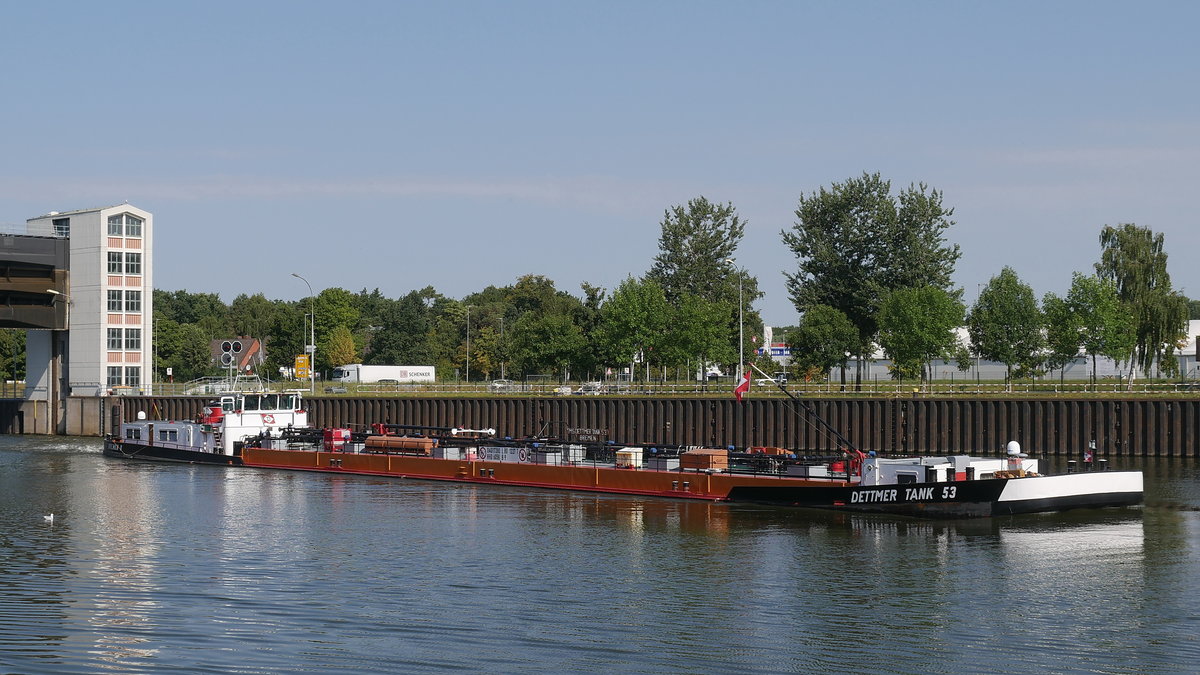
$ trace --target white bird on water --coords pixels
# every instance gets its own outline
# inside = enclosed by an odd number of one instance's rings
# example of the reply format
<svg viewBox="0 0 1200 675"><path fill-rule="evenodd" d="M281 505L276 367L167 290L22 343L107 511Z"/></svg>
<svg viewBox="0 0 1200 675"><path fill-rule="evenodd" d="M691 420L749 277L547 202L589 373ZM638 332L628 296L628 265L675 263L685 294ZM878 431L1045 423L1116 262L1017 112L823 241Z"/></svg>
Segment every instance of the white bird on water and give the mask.
<svg viewBox="0 0 1200 675"><path fill-rule="evenodd" d="M43 515L43 519L47 522L52 524L54 521L55 515L52 513L48 515Z"/></svg>

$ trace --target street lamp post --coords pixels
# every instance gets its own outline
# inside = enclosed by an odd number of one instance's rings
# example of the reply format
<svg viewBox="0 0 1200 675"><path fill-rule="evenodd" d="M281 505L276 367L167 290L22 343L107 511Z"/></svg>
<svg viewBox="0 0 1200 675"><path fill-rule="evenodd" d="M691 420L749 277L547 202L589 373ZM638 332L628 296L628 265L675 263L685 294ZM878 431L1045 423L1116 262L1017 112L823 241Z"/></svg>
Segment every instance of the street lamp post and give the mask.
<svg viewBox="0 0 1200 675"><path fill-rule="evenodd" d="M738 377L740 377L745 373L744 366L744 324L743 315L744 311L743 292L743 285L744 271L736 266L736 263L731 259L726 259L726 262L733 266L738 275L739 303L739 312L738 316L739 322L739 364Z"/></svg>
<svg viewBox="0 0 1200 675"><path fill-rule="evenodd" d="M53 289L46 289L46 293L55 296L55 301L60 297L66 300L65 325L65 329L70 330L70 312L71 300L69 295Z"/></svg>
<svg viewBox="0 0 1200 675"><path fill-rule="evenodd" d="M309 343L305 346L305 350L309 357L310 394L315 394L315 299L311 285L304 277L296 273L292 273L291 275L303 281L308 288L310 296L310 328Z"/></svg>

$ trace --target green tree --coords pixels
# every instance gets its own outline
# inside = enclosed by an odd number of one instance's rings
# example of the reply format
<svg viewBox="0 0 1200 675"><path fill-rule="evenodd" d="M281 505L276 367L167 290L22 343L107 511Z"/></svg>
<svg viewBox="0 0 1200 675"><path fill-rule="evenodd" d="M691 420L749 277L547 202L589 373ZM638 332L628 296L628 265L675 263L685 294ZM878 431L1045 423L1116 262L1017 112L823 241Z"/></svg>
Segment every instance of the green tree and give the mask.
<svg viewBox="0 0 1200 675"><path fill-rule="evenodd" d="M762 297L756 278L734 264L732 259L744 235L746 222L738 216L732 203L716 204L701 196L691 200L685 205L676 205L667 210L660 225L659 252L645 278L660 285L668 302L678 308L685 296L693 295L709 303L722 303L725 307L724 316L720 323L725 327L725 340L736 347L739 334L739 309L742 317L744 335L760 331L761 319L753 307L755 301ZM736 363L738 359L734 348L732 360L724 363Z"/></svg>
<svg viewBox="0 0 1200 675"><path fill-rule="evenodd" d="M842 311L827 305L813 305L804 312L797 326L786 333L786 340L791 352L790 373L800 379L810 379L818 372L822 378L832 369L846 364L850 354L854 353L859 346L859 330Z"/></svg>
<svg viewBox="0 0 1200 675"><path fill-rule="evenodd" d="M695 295L709 301L736 299L736 278L730 278L727 261L734 255L744 235L745 223L737 214L732 204L714 204L702 196L691 200L685 205L676 205L667 210L660 225L659 252L645 280L657 283L663 290L669 302L676 304L687 294ZM757 283L751 278L743 279L743 293L749 292L757 298Z"/></svg>
<svg viewBox="0 0 1200 675"><path fill-rule="evenodd" d="M246 336L260 339L264 339L268 337L273 326L278 308L278 302L266 299L262 292L251 296L243 294L237 296L229 306L230 325L233 331L231 336Z"/></svg>
<svg viewBox="0 0 1200 675"><path fill-rule="evenodd" d="M404 365L429 365L434 363L429 345L430 333L430 309L419 293L413 291L398 300L389 302L379 308L370 329L364 362L371 364Z"/></svg>
<svg viewBox="0 0 1200 675"><path fill-rule="evenodd" d="M323 341L322 350L327 356L328 362L335 366L356 363L360 362L355 345L353 335L348 327L340 325L333 328Z"/></svg>
<svg viewBox="0 0 1200 675"><path fill-rule="evenodd" d="M560 373L564 380L569 379L570 366L577 360L584 345L582 331L565 315L540 316L530 312L519 318L513 328L513 357L518 370L527 375L549 371Z"/></svg>
<svg viewBox="0 0 1200 675"><path fill-rule="evenodd" d="M1005 266L1000 274L992 278L982 290L978 299L968 316L968 327L973 353L983 358L1006 364L1006 378L1012 378L1014 366L1018 366L1018 374L1031 374L1036 372L1040 363L1040 354L1044 345L1042 313L1031 287L1021 281L1015 271Z"/></svg>
<svg viewBox="0 0 1200 675"><path fill-rule="evenodd" d="M355 295L344 289L335 287L321 290L315 299L315 316L312 320L315 325L315 331L318 348L315 357L317 371L325 371L337 366L357 361L337 362L330 350L331 341L335 330L340 327L345 328L352 333L358 325L360 316ZM337 355L345 356L344 350ZM301 305L309 304L301 301Z"/></svg>
<svg viewBox="0 0 1200 675"><path fill-rule="evenodd" d="M1167 263L1163 234L1129 223L1104 227L1100 235L1101 259L1096 265L1097 274L1101 279L1114 281L1119 299L1132 310L1136 327L1132 365L1141 367L1147 377L1156 362L1170 375L1177 371L1177 363L1173 356L1178 345L1186 336L1188 309L1186 298L1172 289Z"/></svg>
<svg viewBox="0 0 1200 675"><path fill-rule="evenodd" d="M923 184L912 185L893 198L890 183L876 174L865 174L800 198L793 227L782 232L783 241L797 258L798 272L785 274L790 296L799 313L822 304L840 310L858 329L857 353L864 357L870 350L878 328L878 313L885 296L896 289L929 286L949 291L955 263L961 255L958 246L945 243L944 231L952 225L953 210L942 205L942 193Z"/></svg>
<svg viewBox="0 0 1200 675"><path fill-rule="evenodd" d="M899 375L926 378L925 366L936 357L954 358L954 348L958 344L955 329L963 323L965 308L957 296L933 285L916 288L900 288L888 294L882 304L878 320L880 345L895 365Z"/></svg>
<svg viewBox="0 0 1200 675"><path fill-rule="evenodd" d="M737 362L735 344L729 341L727 318L729 309L725 303L710 301L696 295L687 294L682 297L671 313L662 339L654 350L654 358L657 363L668 366L694 365L701 369L710 364Z"/></svg>
<svg viewBox="0 0 1200 675"><path fill-rule="evenodd" d="M1105 356L1117 362L1131 361L1136 339L1136 327L1134 313L1121 302L1114 282L1075 272L1066 300L1079 331L1079 345L1092 361L1092 380L1095 381L1097 356Z"/></svg>
<svg viewBox="0 0 1200 675"><path fill-rule="evenodd" d="M275 301L276 307L269 332L265 340L266 360L261 370L265 373L278 373L280 368L292 367L296 356L304 353L304 347L309 341L309 330L305 316L309 311L309 304L307 298L301 301Z"/></svg>
<svg viewBox="0 0 1200 675"><path fill-rule="evenodd" d="M473 332L470 357L472 373L481 373L485 379L491 379L493 373L499 370L501 347L499 334L492 326L484 325Z"/></svg>
<svg viewBox="0 0 1200 675"><path fill-rule="evenodd" d="M1078 356L1082 343L1082 330L1081 317L1075 311L1068 299L1061 298L1053 293L1048 293L1043 296L1042 309L1044 318L1047 351L1044 360L1045 367L1049 370L1062 369Z"/></svg>
<svg viewBox="0 0 1200 675"><path fill-rule="evenodd" d="M156 322L156 357L155 368L159 378L166 379L166 367L172 368L172 377L177 381L188 381L217 372L217 366L212 361L209 338L196 324L180 324L168 318L159 318Z"/></svg>
<svg viewBox="0 0 1200 675"><path fill-rule="evenodd" d="M505 302L512 307L514 318L530 312L540 315L567 315L573 317L581 310L582 304L579 299L564 291L556 290L553 281L543 276L530 274L520 277L514 285L507 290ZM474 306L484 306L482 299L474 296L469 296L463 301Z"/></svg>
<svg viewBox="0 0 1200 675"><path fill-rule="evenodd" d="M592 379L592 375L598 367L605 365L605 359L599 345L600 340L599 333L602 320L602 310L606 300L606 290L583 281L581 288L584 294L581 310L576 320L585 338L585 347L582 353L579 365L581 372L588 373L588 379Z"/></svg>
<svg viewBox="0 0 1200 675"><path fill-rule="evenodd" d="M632 364L639 353L645 353L661 344L670 311L663 289L655 282L647 280L640 281L629 277L617 287L601 308L600 321L595 334L597 349L605 363L612 365L623 364Z"/></svg>
<svg viewBox="0 0 1200 675"><path fill-rule="evenodd" d="M154 306L156 315L173 320L180 324L189 324L206 325L207 331L215 336L228 337L232 335L229 323L229 309L215 293L191 293L185 290L169 292L156 289L154 293Z"/></svg>
<svg viewBox="0 0 1200 675"><path fill-rule="evenodd" d="M0 377L5 381L12 381L15 385L11 385L3 395L17 397L23 396L23 392L18 391L15 383L25 378L25 361L26 339L27 335L25 329L2 329L0 333Z"/></svg>

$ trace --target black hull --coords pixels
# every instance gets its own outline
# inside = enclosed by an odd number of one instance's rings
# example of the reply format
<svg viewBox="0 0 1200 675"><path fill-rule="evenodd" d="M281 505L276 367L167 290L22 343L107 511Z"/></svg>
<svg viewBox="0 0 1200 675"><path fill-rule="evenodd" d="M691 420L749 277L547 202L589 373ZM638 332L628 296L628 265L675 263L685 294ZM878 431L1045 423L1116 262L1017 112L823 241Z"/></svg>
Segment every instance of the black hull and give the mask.
<svg viewBox="0 0 1200 675"><path fill-rule="evenodd" d="M131 460L220 465L225 466L243 466L241 457L206 452L120 441L110 438L105 440L103 455L114 458Z"/></svg>
<svg viewBox="0 0 1200 675"><path fill-rule="evenodd" d="M1074 509L1116 507L1140 504L1144 499L1139 476L1135 487L1111 487L1098 491L1081 491L1077 493L1062 489L1061 484L1050 484L1042 495L1033 490L1031 495L1006 495L1005 490L1015 481L1023 481L1019 486L1026 487L1046 478L991 479L972 481L919 483L866 487L736 487L729 493L730 500L784 506L828 509L865 513L883 513L926 518L973 518L1061 511Z"/></svg>

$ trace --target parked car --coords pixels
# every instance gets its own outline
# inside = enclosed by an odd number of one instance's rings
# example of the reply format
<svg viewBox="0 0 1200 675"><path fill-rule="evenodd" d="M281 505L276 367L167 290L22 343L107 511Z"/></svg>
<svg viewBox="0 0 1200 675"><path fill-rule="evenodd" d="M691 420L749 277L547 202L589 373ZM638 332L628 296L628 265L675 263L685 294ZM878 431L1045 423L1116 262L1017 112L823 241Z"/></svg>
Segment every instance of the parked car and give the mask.
<svg viewBox="0 0 1200 675"><path fill-rule="evenodd" d="M607 392L607 387L602 382L596 381L583 383L575 393L578 395L600 395Z"/></svg>
<svg viewBox="0 0 1200 675"><path fill-rule="evenodd" d="M506 379L498 379L488 383L488 391L491 393L504 393L520 391L520 383Z"/></svg>
<svg viewBox="0 0 1200 675"><path fill-rule="evenodd" d="M777 384L782 385L786 385L788 380L788 374L784 371L777 371L772 374L772 377L768 378L762 378L755 380L755 385L768 386Z"/></svg>

